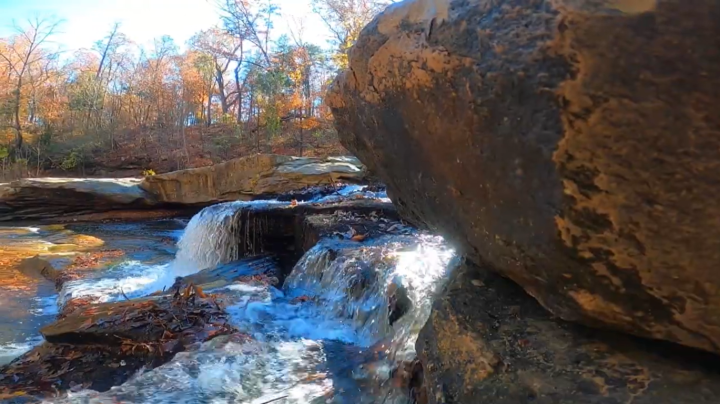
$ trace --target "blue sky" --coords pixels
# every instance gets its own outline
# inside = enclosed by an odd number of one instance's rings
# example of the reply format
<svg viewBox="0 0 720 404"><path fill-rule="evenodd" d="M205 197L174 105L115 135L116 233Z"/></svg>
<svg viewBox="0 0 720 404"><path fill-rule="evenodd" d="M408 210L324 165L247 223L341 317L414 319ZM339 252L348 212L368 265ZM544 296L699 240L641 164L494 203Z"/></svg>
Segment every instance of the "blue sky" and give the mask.
<svg viewBox="0 0 720 404"><path fill-rule="evenodd" d="M121 22L121 30L131 40L141 45L150 45L153 39L165 35L170 35L181 48L193 34L200 30L208 28L220 22L218 9L214 0L0 0L0 36L5 36L12 32L13 19L20 23L35 15L58 17L64 20L54 40L66 50L70 51L83 48L90 48L94 42L104 37L116 21ZM325 46L328 37L321 20L310 12L310 0L278 0L283 15L276 23L277 33L288 32L288 22L294 20L304 20L305 40Z"/></svg>

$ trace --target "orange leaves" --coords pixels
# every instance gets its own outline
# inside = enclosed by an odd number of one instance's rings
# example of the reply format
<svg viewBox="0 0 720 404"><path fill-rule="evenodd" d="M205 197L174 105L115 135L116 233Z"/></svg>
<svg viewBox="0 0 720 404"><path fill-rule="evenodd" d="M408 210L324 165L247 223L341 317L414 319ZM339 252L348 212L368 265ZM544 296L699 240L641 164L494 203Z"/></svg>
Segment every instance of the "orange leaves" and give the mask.
<svg viewBox="0 0 720 404"><path fill-rule="evenodd" d="M203 291L201 287L197 286L195 286L195 292L198 297L202 298L206 298L208 297Z"/></svg>
<svg viewBox="0 0 720 404"><path fill-rule="evenodd" d="M367 237L369 235L365 234L356 234L350 239L353 241L359 242L364 241Z"/></svg>

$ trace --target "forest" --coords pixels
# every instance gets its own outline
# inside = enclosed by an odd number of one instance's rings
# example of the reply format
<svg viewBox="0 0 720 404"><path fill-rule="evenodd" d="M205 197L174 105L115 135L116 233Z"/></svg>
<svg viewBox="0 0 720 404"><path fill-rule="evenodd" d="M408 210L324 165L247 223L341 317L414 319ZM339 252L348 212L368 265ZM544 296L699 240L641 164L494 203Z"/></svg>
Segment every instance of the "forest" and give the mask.
<svg viewBox="0 0 720 404"><path fill-rule="evenodd" d="M61 19L39 16L16 22L12 35L0 39L0 181L47 175L62 176L114 176L147 174L208 165L253 153L273 153L303 156L324 156L344 153L332 123L332 117L323 100L325 92L338 71L347 65L348 52L363 27L390 2L371 0L315 0L312 12L320 16L332 38L325 47L308 42L304 21L280 19L281 0L218 0L218 24L196 33L187 44L178 44L169 36L157 37L151 46L138 45L125 36L121 22L108 27L106 36L97 39L93 47L69 53L58 51L53 38L63 26ZM287 32L277 36L279 24L287 24Z"/></svg>

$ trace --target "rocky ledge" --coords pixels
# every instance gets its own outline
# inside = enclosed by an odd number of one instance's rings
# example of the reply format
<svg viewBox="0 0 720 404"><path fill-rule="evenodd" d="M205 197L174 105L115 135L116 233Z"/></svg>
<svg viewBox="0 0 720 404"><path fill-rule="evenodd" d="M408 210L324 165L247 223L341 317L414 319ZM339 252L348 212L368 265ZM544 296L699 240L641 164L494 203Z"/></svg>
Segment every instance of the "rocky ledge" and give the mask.
<svg viewBox="0 0 720 404"><path fill-rule="evenodd" d="M720 358L700 351L665 342L649 341L608 331L587 328L554 318L516 284L489 270L467 263L454 273L441 298L436 301L430 318L419 336L417 346L423 369L424 388L423 395L429 404L474 403L513 404L523 403L654 404L708 404L720 402Z"/></svg>
<svg viewBox="0 0 720 404"><path fill-rule="evenodd" d="M361 183L365 178L365 168L353 157L305 158L275 155L256 155L233 160L208 167L178 171L144 178L106 179L41 178L20 180L0 185L0 221L25 220L39 220L56 222L70 220L140 219L192 214L200 208L214 203L226 201L264 199L281 195L303 194L303 190L309 187L334 184L338 182Z"/></svg>

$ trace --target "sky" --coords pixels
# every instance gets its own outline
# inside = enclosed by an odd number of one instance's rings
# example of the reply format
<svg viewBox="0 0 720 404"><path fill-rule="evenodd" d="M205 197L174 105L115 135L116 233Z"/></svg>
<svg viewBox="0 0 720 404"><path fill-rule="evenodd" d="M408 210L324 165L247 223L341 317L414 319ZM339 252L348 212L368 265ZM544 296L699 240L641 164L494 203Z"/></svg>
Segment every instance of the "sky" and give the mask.
<svg viewBox="0 0 720 404"><path fill-rule="evenodd" d="M0 0L0 37L7 36L13 32L13 20L21 25L29 18L38 15L43 17L52 16L63 20L54 41L64 50L71 51L90 48L97 41L105 37L115 22L121 22L121 31L131 40L141 45L150 46L154 38L158 38L164 35L170 35L182 50L187 40L199 31L220 23L220 13L214 0ZM303 21L305 40L323 46L327 44L328 35L321 20L311 12L311 0L277 0L280 6L282 15L276 22L276 34L289 33L289 24L296 26L292 21Z"/></svg>

